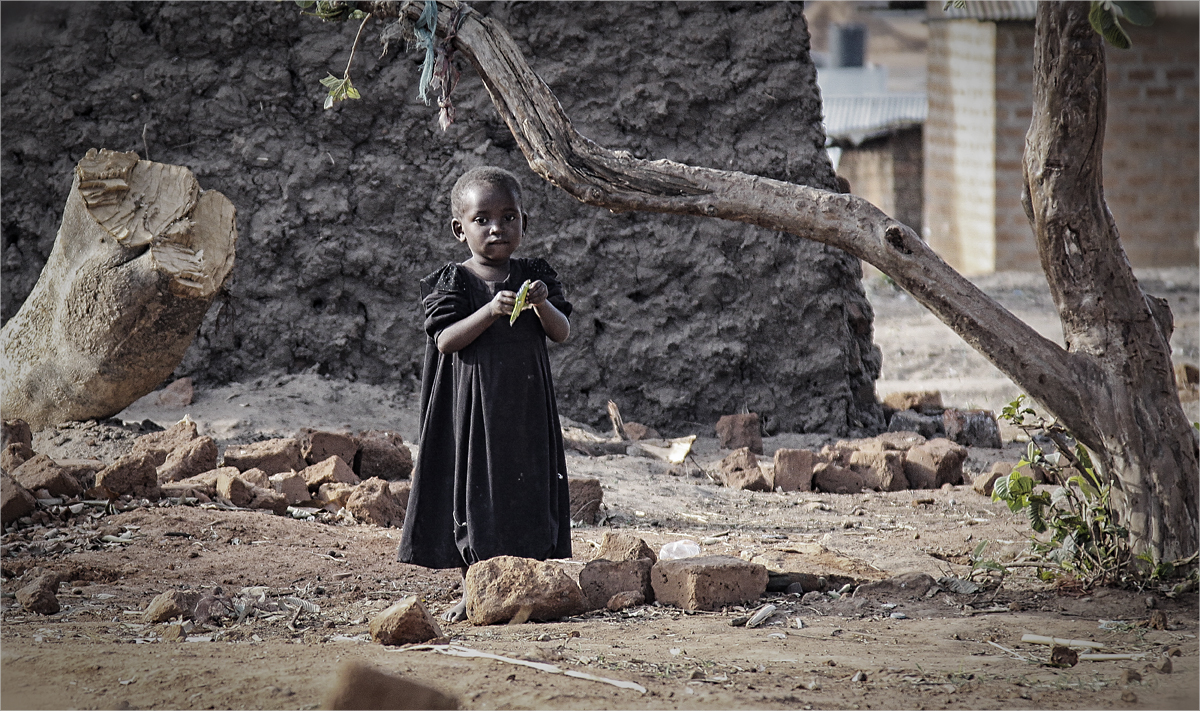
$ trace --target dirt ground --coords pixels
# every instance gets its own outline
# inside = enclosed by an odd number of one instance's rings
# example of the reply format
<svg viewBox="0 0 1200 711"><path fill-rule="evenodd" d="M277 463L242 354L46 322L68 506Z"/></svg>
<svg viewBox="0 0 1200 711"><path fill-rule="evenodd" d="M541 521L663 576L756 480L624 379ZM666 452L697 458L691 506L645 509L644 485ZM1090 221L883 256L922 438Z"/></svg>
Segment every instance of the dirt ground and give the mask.
<svg viewBox="0 0 1200 711"><path fill-rule="evenodd" d="M393 562L399 530L191 506L126 506L110 513L97 506L4 536L0 707L17 708L317 708L344 661L357 659L456 695L464 708L914 708L1200 708L1197 594L1168 599L1163 590L1074 589L1038 583L1024 567L970 595L942 591L928 596L897 588L866 596L769 593L758 602L777 605L777 614L755 630L729 625L750 608L696 613L652 605L543 623L478 628L462 622L444 626L452 645L642 685L643 692L486 658L456 657L434 651L384 647L369 640L367 620L406 594L420 594L435 613L449 607L459 594L456 571L433 572ZM570 474L600 478L605 491L604 523L573 529L574 558L565 567L582 567L607 529L636 532L655 548L682 537L697 541L705 552L757 557L777 567L863 583L907 572L966 577L969 552L986 539L990 558L1008 562L1024 554L1028 532L1024 519L964 486L932 491L855 494L745 492L719 487L697 471L677 475L657 459L619 455L568 455ZM112 422L76 424L37 433L34 448L55 457L114 457L125 450L147 419L166 426L187 414L222 445L293 434L302 426L335 429L393 429L412 441L418 418L412 397L374 386L306 375L270 378L198 392L189 408L164 408L148 395ZM936 386L948 405L999 407L1015 392L1013 386L909 298L878 281L867 280L885 365L878 392ZM262 614L194 630L181 643L162 640L167 625L145 625L140 614L157 593L178 588L209 590L218 585L229 593L262 585L270 597L293 596L320 607L295 616ZM1197 363L1197 274L1193 269L1143 275L1148 289L1169 298L1176 315L1176 359ZM998 275L980 281L986 290L1049 336L1058 328L1040 275ZM67 574L58 615L27 614L12 597L26 571L38 566ZM1049 648L1020 641L1028 633L1100 642L1104 652L1138 654L1137 660L1082 661L1071 669L1045 666ZM976 474L998 459L1015 460L1025 445L1009 441L1003 450L973 448L965 469ZM819 447L833 438L785 433L766 438L765 447ZM712 432L697 432L696 464L710 465L722 456ZM1164 631L1144 626L1152 607L1166 612Z"/></svg>

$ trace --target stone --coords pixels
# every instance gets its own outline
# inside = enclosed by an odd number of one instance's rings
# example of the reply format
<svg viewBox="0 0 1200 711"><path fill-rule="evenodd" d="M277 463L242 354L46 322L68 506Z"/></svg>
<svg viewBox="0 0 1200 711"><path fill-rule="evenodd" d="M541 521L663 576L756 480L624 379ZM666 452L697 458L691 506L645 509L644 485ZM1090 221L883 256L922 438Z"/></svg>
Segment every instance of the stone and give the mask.
<svg viewBox="0 0 1200 711"><path fill-rule="evenodd" d="M644 557L630 560L616 561L597 559L588 562L579 574L579 584L590 609L599 609L605 607L610 599L618 593L626 591L640 591L644 601L654 601L654 592L650 582L650 572L655 562Z"/></svg>
<svg viewBox="0 0 1200 711"><path fill-rule="evenodd" d="M725 606L753 602L765 592L768 580L767 569L763 566L730 556L712 555L656 562L651 571L651 582L655 598L661 603L692 610L717 610Z"/></svg>
<svg viewBox="0 0 1200 711"><path fill-rule="evenodd" d="M21 485L7 473L0 473L0 525L6 526L36 510L37 505L35 496Z"/></svg>
<svg viewBox="0 0 1200 711"><path fill-rule="evenodd" d="M60 612L60 604L56 596L60 581L56 574L49 573L37 576L30 582L17 590L15 594L16 599L26 611L43 615L51 615Z"/></svg>
<svg viewBox="0 0 1200 711"><path fill-rule="evenodd" d="M888 432L914 432L928 439L935 437L942 436L944 432L944 426L940 415L927 415L911 409L897 412L889 418Z"/></svg>
<svg viewBox="0 0 1200 711"><path fill-rule="evenodd" d="M316 464L324 461L331 456L338 456L352 469L359 449L359 440L351 434L322 431L304 428L297 438L300 443L301 456L308 465Z"/></svg>
<svg viewBox="0 0 1200 711"><path fill-rule="evenodd" d="M35 453L31 446L23 442L12 442L0 450L0 471L10 474L27 461L34 457Z"/></svg>
<svg viewBox="0 0 1200 711"><path fill-rule="evenodd" d="M898 430L883 433L873 438L880 443L884 449L891 449L899 451L907 451L913 447L926 442L927 438L916 432L910 431Z"/></svg>
<svg viewBox="0 0 1200 711"><path fill-rule="evenodd" d="M411 483L407 481L389 481L389 489L393 497L402 509L406 512L411 491Z"/></svg>
<svg viewBox="0 0 1200 711"><path fill-rule="evenodd" d="M1072 667L1078 664L1079 658L1079 653L1069 647L1061 645L1054 645L1051 650L1049 665L1057 667Z"/></svg>
<svg viewBox="0 0 1200 711"><path fill-rule="evenodd" d="M1008 477L1013 469L1013 463L1009 462L997 461L992 466L987 474L977 477L972 483L972 488L979 494L990 497L992 495L995 483L998 479Z"/></svg>
<svg viewBox="0 0 1200 711"><path fill-rule="evenodd" d="M256 468L252 468L241 472L241 477L249 483L255 486L266 488L272 488L270 482L271 475L260 469Z"/></svg>
<svg viewBox="0 0 1200 711"><path fill-rule="evenodd" d="M772 491L772 482L759 466L757 459L749 447L742 447L735 450L724 458L718 465L721 479L725 486L738 489L758 491Z"/></svg>
<svg viewBox="0 0 1200 711"><path fill-rule="evenodd" d="M941 391L908 391L891 393L883 397L882 402L884 406L897 411L914 410L939 410L943 408Z"/></svg>
<svg viewBox="0 0 1200 711"><path fill-rule="evenodd" d="M235 467L242 471L252 468L258 468L270 474L305 469L305 463L301 455L299 442L293 438L278 438L244 445L227 447L224 454L223 464L227 467Z"/></svg>
<svg viewBox="0 0 1200 711"><path fill-rule="evenodd" d="M183 443L170 450L162 464L157 467L157 475L160 483L179 481L216 468L218 461L218 448L212 437L202 436Z"/></svg>
<svg viewBox="0 0 1200 711"><path fill-rule="evenodd" d="M284 472L270 475L269 480L271 488L283 495L289 505L298 505L311 499L305 479L297 472Z"/></svg>
<svg viewBox="0 0 1200 711"><path fill-rule="evenodd" d="M71 497L82 493L83 489L77 480L48 456L43 454L38 454L24 463L11 473L13 478L28 490L33 491L40 489L46 489L53 497Z"/></svg>
<svg viewBox="0 0 1200 711"><path fill-rule="evenodd" d="M147 623L161 623L176 618L181 620L192 618L195 607L201 596L200 591L188 590L168 590L156 596L147 607L142 616L143 621Z"/></svg>
<svg viewBox="0 0 1200 711"><path fill-rule="evenodd" d="M905 473L905 453L894 450L873 451L859 450L851 453L849 460L850 469L866 477L868 482L866 487L878 491L899 491L909 488L909 482Z"/></svg>
<svg viewBox="0 0 1200 711"><path fill-rule="evenodd" d="M384 645L395 645L423 643L443 636L442 630L435 619L430 614L417 595L410 595L393 604L372 618L369 624L370 634L373 640Z"/></svg>
<svg viewBox="0 0 1200 711"><path fill-rule="evenodd" d="M1121 679L1121 685L1127 685L1143 681L1142 680L1142 675L1135 670L1129 669L1122 670Z"/></svg>
<svg viewBox="0 0 1200 711"><path fill-rule="evenodd" d="M803 449L777 449L774 454L774 475L772 483L774 488L785 492L796 491L812 491L813 469L819 461L817 453Z"/></svg>
<svg viewBox="0 0 1200 711"><path fill-rule="evenodd" d="M947 484L957 485L962 483L963 477L962 467L968 455L968 450L962 446L943 438L937 438L912 448L907 453L904 465L904 472L908 479L910 487L914 489L935 489Z"/></svg>
<svg viewBox="0 0 1200 711"><path fill-rule="evenodd" d="M362 479L376 477L390 481L409 478L413 467L413 456L400 435L385 431L368 431L360 433L357 437L359 449L355 471Z"/></svg>
<svg viewBox="0 0 1200 711"><path fill-rule="evenodd" d="M185 628L180 624L170 624L161 632L160 640L165 643L174 642L181 642L186 641L187 634Z"/></svg>
<svg viewBox="0 0 1200 711"><path fill-rule="evenodd" d="M576 615L584 611L587 605L582 591L563 569L551 563L510 556L500 556L472 564L469 568L464 583L468 619L475 625L507 623L519 614L527 619L548 620Z"/></svg>
<svg viewBox="0 0 1200 711"><path fill-rule="evenodd" d="M103 492L111 499L124 495L152 500L158 500L161 496L157 475L158 457L156 452L130 453L119 458L112 464L96 474L95 487Z"/></svg>
<svg viewBox="0 0 1200 711"><path fill-rule="evenodd" d="M194 386L191 377L185 377L176 380L158 393L158 405L166 407L185 407L193 403L194 393Z"/></svg>
<svg viewBox="0 0 1200 711"><path fill-rule="evenodd" d="M33 437L30 425L25 421L21 419L3 419L0 423L0 447L7 447L11 444L16 443L22 443L30 447L32 446Z"/></svg>
<svg viewBox="0 0 1200 711"><path fill-rule="evenodd" d="M925 573L911 572L894 576L884 580L870 582L858 585L853 594L854 599L877 599L886 602L893 602L898 599L909 599L914 600L923 598L936 583L933 577Z"/></svg>
<svg viewBox="0 0 1200 711"><path fill-rule="evenodd" d="M866 489L871 489L874 478L854 470L831 463L821 463L815 465L812 482L814 490L830 493L858 493Z"/></svg>
<svg viewBox="0 0 1200 711"><path fill-rule="evenodd" d="M306 467L299 472L303 476L310 491L318 491L323 484L332 483L351 485L357 485L360 481L359 477L355 475L351 467L344 462L340 457L332 456L319 463Z"/></svg>
<svg viewBox="0 0 1200 711"><path fill-rule="evenodd" d="M660 434L654 429L640 423L634 422L625 422L623 425L623 431L628 438L633 441L637 441L647 439L660 439Z"/></svg>
<svg viewBox="0 0 1200 711"><path fill-rule="evenodd" d="M989 410L962 410L951 408L944 411L942 415L944 433L947 439L964 446L998 449L1003 446L998 423L994 414Z"/></svg>
<svg viewBox="0 0 1200 711"><path fill-rule="evenodd" d="M276 515L285 515L289 505L286 497L272 488L252 485L251 498L247 508L266 510L270 510Z"/></svg>
<svg viewBox="0 0 1200 711"><path fill-rule="evenodd" d="M605 606L607 609L614 612L640 605L645 604L645 597L641 591L633 590L619 592L613 595L607 602Z"/></svg>
<svg viewBox="0 0 1200 711"><path fill-rule="evenodd" d="M1150 629L1159 630L1166 630L1168 625L1166 615L1164 610L1151 610L1147 625Z"/></svg>
<svg viewBox="0 0 1200 711"><path fill-rule="evenodd" d="M130 453L135 454L154 451L161 452L164 459L158 462L156 466L164 463L166 455L175 449L179 448L200 437L196 423L189 418L186 417L164 430L143 435L135 439Z"/></svg>
<svg viewBox="0 0 1200 711"><path fill-rule="evenodd" d="M228 471L231 467L225 467L217 477L215 488L217 495L227 500L235 506L244 508L249 506L254 497L253 485L241 478L240 473L234 474Z"/></svg>
<svg viewBox="0 0 1200 711"><path fill-rule="evenodd" d="M201 503L208 503L216 496L215 487L210 484L198 483L198 479L192 478L177 482L170 482L159 485L163 497L172 498L195 498Z"/></svg>
<svg viewBox="0 0 1200 711"><path fill-rule="evenodd" d="M568 477L571 521L587 525L595 525L603 499L602 487L599 480L594 478L586 478Z"/></svg>
<svg viewBox="0 0 1200 711"><path fill-rule="evenodd" d="M434 711L459 709L459 699L431 687L378 669L358 660L344 662L339 669L336 681L326 694L320 708L336 710L389 709L403 710L422 709Z"/></svg>
<svg viewBox="0 0 1200 711"><path fill-rule="evenodd" d="M742 413L722 416L716 424L716 432L722 448L731 449L749 448L753 453L762 454L763 449L759 416L755 413Z"/></svg>
<svg viewBox="0 0 1200 711"><path fill-rule="evenodd" d="M94 484L96 474L105 468L105 463L97 459L60 459L55 461L63 470L77 481L84 490L91 488Z"/></svg>
<svg viewBox="0 0 1200 711"><path fill-rule="evenodd" d="M383 527L401 527L404 523L406 503L403 507L392 494L387 481L379 478L370 478L353 488L344 505L354 516L357 521Z"/></svg>
<svg viewBox="0 0 1200 711"><path fill-rule="evenodd" d="M594 559L602 559L613 561L633 560L643 558L650 560L652 564L658 560L656 553L644 540L631 533L606 531L601 541L599 549Z"/></svg>
<svg viewBox="0 0 1200 711"><path fill-rule="evenodd" d="M355 489L354 485L333 482L324 484L319 487L315 500L324 504L332 504L339 508L344 507Z"/></svg>

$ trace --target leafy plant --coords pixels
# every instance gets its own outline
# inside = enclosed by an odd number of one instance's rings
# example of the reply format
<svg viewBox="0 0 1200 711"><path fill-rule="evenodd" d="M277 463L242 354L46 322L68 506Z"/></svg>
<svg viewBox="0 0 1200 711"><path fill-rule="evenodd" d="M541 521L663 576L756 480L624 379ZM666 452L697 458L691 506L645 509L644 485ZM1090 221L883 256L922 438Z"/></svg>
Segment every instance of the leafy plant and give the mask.
<svg viewBox="0 0 1200 711"><path fill-rule="evenodd" d="M356 35L344 73L340 79L331 74L321 80L321 84L327 88L328 92L323 105L323 109L331 109L337 102L349 99L361 99L361 94L353 85L350 75L350 70L363 29L371 15L351 7L349 3L339 0L295 0L296 4L304 10L303 14L313 15L325 21L344 21L348 19L361 19L362 22ZM312 13L306 11L313 7Z"/></svg>
<svg viewBox="0 0 1200 711"><path fill-rule="evenodd" d="M1156 18L1156 11L1153 2L1138 0L1093 0L1090 6L1088 20L1093 29L1110 44L1121 49L1129 49L1133 44L1119 21L1121 17L1134 25L1150 26ZM943 11L953 8L962 10L967 6L965 0L946 0L943 6Z"/></svg>

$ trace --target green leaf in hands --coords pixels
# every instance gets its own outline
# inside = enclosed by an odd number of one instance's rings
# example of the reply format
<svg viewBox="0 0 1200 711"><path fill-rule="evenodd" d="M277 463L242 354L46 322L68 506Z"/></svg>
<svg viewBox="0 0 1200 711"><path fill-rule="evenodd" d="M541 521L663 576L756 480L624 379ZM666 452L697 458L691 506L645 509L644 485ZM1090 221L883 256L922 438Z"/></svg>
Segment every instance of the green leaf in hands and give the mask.
<svg viewBox="0 0 1200 711"><path fill-rule="evenodd" d="M531 284L530 280L526 280L519 289L510 319L510 326L512 326L518 318L521 312L525 307L526 300Z"/></svg>

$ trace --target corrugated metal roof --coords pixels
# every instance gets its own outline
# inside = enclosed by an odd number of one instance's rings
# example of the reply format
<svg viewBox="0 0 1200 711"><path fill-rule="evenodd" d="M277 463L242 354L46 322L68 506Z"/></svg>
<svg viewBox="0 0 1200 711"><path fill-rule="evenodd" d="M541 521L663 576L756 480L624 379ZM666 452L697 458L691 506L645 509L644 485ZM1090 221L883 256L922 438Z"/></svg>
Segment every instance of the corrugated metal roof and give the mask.
<svg viewBox="0 0 1200 711"><path fill-rule="evenodd" d="M958 8L952 5L944 9L941 14L943 19L971 19L987 21L1035 20L1036 14L1037 0L968 0L963 8ZM930 12L930 19L938 19L938 13Z"/></svg>
<svg viewBox="0 0 1200 711"><path fill-rule="evenodd" d="M833 143L849 143L857 145L868 139L884 135L898 129L923 124L927 115L927 99L924 93L914 94L882 94L851 96L835 96L824 99L824 122L827 139Z"/></svg>

